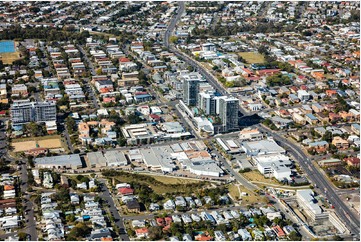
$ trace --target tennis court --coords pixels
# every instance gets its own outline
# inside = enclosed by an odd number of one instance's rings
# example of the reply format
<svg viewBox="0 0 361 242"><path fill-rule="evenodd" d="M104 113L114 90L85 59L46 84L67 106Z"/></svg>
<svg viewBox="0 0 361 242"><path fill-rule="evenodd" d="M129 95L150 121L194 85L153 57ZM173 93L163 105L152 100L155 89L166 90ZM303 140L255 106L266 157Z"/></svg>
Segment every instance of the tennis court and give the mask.
<svg viewBox="0 0 361 242"><path fill-rule="evenodd" d="M14 41L0 41L0 53L11 53L15 52L15 46Z"/></svg>

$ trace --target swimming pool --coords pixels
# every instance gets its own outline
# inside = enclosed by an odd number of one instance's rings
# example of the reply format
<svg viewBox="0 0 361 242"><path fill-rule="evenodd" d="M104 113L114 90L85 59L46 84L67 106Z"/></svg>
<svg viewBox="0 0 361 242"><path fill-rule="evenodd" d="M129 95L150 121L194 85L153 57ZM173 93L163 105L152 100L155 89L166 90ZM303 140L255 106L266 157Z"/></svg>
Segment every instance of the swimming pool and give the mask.
<svg viewBox="0 0 361 242"><path fill-rule="evenodd" d="M0 53L10 53L15 52L15 46L14 41L0 41Z"/></svg>

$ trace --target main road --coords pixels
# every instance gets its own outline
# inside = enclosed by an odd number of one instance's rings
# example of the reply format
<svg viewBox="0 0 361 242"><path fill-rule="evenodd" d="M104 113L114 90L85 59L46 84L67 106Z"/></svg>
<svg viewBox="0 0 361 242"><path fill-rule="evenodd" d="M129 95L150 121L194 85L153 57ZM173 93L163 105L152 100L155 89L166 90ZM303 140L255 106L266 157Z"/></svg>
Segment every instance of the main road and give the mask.
<svg viewBox="0 0 361 242"><path fill-rule="evenodd" d="M360 219L352 213L350 209L340 198L335 192L333 188L317 168L313 166L313 165L309 159L301 149L301 148L285 139L285 138L270 130L264 127L259 125L260 131L267 132L271 134L276 141L290 152L305 171L311 181L319 187L321 193L325 195L335 208L335 210L341 220L343 220L345 224L353 234L359 238L360 236ZM164 36L164 45L177 56L199 71L203 75L206 77L207 81L217 89L217 91L224 95L227 93L223 86L218 82L214 76L209 73L206 69L197 62L188 56L169 44L169 39L176 25L184 11L184 2L178 2L179 7L176 15L172 18Z"/></svg>
<svg viewBox="0 0 361 242"><path fill-rule="evenodd" d="M36 223L34 213L34 208L33 204L30 199L30 195L27 193L28 183L28 173L27 168L26 161L22 161L23 163L21 166L20 175L22 184L20 185L21 191L24 195L23 196L23 203L25 215L26 222L25 226L26 232L30 237L29 239L33 241L37 241L37 234Z"/></svg>
<svg viewBox="0 0 361 242"><path fill-rule="evenodd" d="M209 82L217 89L217 91L223 95L227 95L227 92L220 84L216 78L212 75L204 68L198 63L194 60L185 54L181 52L174 47L170 45L169 40L169 39L173 32L177 23L180 19L185 9L184 2L178 2L178 11L176 15L172 19L169 24L164 36L164 41L163 39L164 46L174 53L177 57L181 58L203 75L207 80Z"/></svg>
<svg viewBox="0 0 361 242"><path fill-rule="evenodd" d="M297 145L289 141L285 138L277 133L261 125L257 125L259 130L266 133L270 133L274 139L276 141L292 155L299 163L302 168L305 172L312 183L317 185L319 192L326 196L330 202L335 208L335 210L338 215L340 219L344 221L346 226L355 236L359 236L360 232L360 220L341 199L337 194L332 186L317 167L313 165L311 160L307 156Z"/></svg>

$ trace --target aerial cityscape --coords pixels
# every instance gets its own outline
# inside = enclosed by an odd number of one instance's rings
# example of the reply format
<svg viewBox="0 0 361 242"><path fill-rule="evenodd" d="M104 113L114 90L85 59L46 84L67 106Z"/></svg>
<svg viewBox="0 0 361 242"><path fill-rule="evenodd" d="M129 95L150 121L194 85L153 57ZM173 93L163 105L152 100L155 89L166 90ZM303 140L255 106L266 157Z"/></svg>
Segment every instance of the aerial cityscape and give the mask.
<svg viewBox="0 0 361 242"><path fill-rule="evenodd" d="M360 241L360 1L93 1L0 1L0 241L194 241Z"/></svg>

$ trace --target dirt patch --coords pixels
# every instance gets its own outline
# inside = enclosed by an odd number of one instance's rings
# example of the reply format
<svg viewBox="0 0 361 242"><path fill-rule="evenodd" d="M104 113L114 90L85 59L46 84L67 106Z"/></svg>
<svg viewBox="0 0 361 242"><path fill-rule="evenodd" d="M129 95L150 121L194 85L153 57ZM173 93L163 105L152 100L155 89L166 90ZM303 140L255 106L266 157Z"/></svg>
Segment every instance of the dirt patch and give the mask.
<svg viewBox="0 0 361 242"><path fill-rule="evenodd" d="M11 64L15 61L21 59L20 54L19 52L14 52L12 53L1 53L0 56L0 61L1 59L4 64Z"/></svg>
<svg viewBox="0 0 361 242"><path fill-rule="evenodd" d="M21 152L36 148L37 148L36 145L36 141L23 141L25 142L20 142L12 143L12 145L14 148L14 152Z"/></svg>
<svg viewBox="0 0 361 242"><path fill-rule="evenodd" d="M55 148L63 148L62 143L59 135L54 137L44 137L28 138L31 140L21 139L17 140L15 139L12 143L13 148L14 146L14 152L21 152L30 150L36 148L50 148L48 149Z"/></svg>
<svg viewBox="0 0 361 242"><path fill-rule="evenodd" d="M40 147L45 148L58 148L62 147L61 142L61 140L59 139L50 139L46 140L39 140L38 143Z"/></svg>
<svg viewBox="0 0 361 242"><path fill-rule="evenodd" d="M252 181L264 183L271 185L281 185L280 183L275 180L271 178L266 178L261 174L257 171L249 171L251 172L242 173L242 177L243 176L248 180L252 182Z"/></svg>
<svg viewBox="0 0 361 242"><path fill-rule="evenodd" d="M190 184L200 182L197 180L189 179L183 178L185 179L179 178L175 178L164 176L158 176L150 175L150 176L159 181L165 184ZM146 173L145 175L147 175Z"/></svg>

